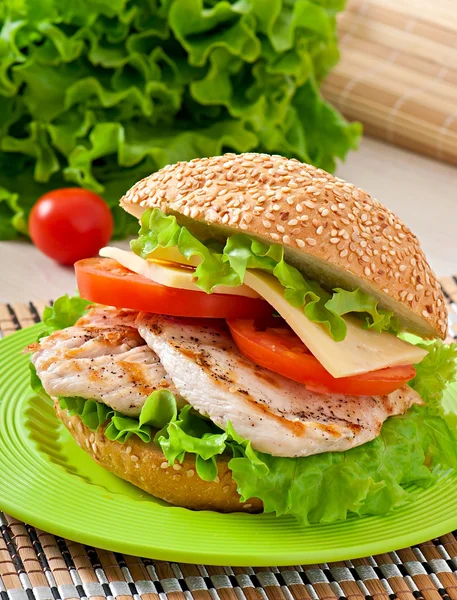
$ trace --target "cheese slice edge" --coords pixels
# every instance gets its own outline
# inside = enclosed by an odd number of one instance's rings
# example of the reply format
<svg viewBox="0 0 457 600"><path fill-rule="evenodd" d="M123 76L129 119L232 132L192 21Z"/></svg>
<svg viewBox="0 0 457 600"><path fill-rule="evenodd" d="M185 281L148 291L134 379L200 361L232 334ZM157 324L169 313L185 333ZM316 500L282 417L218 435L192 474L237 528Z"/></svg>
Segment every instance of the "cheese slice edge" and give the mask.
<svg viewBox="0 0 457 600"><path fill-rule="evenodd" d="M130 251L123 250L115 247L104 247L99 252L100 256L113 259L128 269L149 279L159 284L169 287L194 291L202 292L201 288L195 284L193 271L189 269L189 266L182 266L176 262L172 264L166 264L152 260L147 260L142 258ZM246 285L237 287L219 286L214 289L214 293L229 295L234 295L255 298L260 297L255 291ZM166 260L166 253L159 260Z"/></svg>
<svg viewBox="0 0 457 600"><path fill-rule="evenodd" d="M373 330L363 329L357 319L349 317L345 319L347 326L347 335L343 341L335 342L324 326L309 320L300 308L294 307L284 298L284 288L274 276L259 270L247 270L244 279L245 283L271 304L330 374L337 378L360 374L392 366L411 364L417 364L425 357L427 351L398 338L393 334L386 332L379 333Z"/></svg>

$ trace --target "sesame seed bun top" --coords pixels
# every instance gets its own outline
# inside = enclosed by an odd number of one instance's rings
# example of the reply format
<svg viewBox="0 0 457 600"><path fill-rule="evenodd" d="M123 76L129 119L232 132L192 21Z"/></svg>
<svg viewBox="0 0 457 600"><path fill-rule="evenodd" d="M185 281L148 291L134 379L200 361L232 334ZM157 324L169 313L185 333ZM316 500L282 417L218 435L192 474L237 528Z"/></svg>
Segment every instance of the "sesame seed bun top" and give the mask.
<svg viewBox="0 0 457 600"><path fill-rule="evenodd" d="M360 288L377 297L382 307L394 311L406 329L425 337L446 337L447 315L440 286L428 263L416 237L399 218L364 191L322 170L295 160L274 155L247 153L238 155L232 154L177 163L166 167L135 184L121 200L121 207L138 217L148 208L159 207L163 212L175 214L180 222L200 236L229 235L241 231L266 241L282 244L285 248L286 260L327 287Z"/></svg>

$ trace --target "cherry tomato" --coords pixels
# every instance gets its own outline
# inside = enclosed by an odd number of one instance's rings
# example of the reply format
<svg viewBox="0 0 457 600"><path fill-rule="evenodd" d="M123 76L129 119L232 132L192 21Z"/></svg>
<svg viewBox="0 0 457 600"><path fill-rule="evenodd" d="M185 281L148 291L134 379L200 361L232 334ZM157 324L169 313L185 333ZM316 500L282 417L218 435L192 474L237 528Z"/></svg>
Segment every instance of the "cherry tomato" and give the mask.
<svg viewBox="0 0 457 600"><path fill-rule="evenodd" d="M259 365L295 381L305 384L308 389L322 393L340 393L346 395L383 395L388 394L399 388L415 376L415 370L413 365L391 367L359 375L341 378L334 378L319 362L310 352L297 335L289 328L285 322L278 318L264 322L256 320L229 320L228 324L233 338L240 351L246 356Z"/></svg>
<svg viewBox="0 0 457 600"><path fill-rule="evenodd" d="M265 300L240 296L217 294L207 294L203 292L178 289L158 284L123 267L113 259L103 258L92 258L76 262L75 268L78 287L81 297L97 303L123 308L129 308L167 315L189 317L224 318L248 318L260 315L266 317L272 314L272 307Z"/></svg>
<svg viewBox="0 0 457 600"><path fill-rule="evenodd" d="M43 253L62 264L69 265L78 260L96 255L101 247L105 246L110 239L113 231L113 220L110 210L102 198L93 192L79 188L64 188L51 191L42 196L34 206L31 212L29 222L29 230L33 242Z"/></svg>

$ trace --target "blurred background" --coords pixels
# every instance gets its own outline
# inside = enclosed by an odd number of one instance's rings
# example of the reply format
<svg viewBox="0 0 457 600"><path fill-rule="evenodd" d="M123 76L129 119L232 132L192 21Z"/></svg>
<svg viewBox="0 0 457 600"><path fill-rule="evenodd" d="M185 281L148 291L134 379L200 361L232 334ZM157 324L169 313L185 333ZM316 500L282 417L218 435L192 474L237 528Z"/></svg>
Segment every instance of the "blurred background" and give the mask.
<svg viewBox="0 0 457 600"><path fill-rule="evenodd" d="M75 290L72 269L60 266L64 243L59 238L60 219L73 218L78 211L91 212L92 197L82 203L61 188L84 188L101 197L112 213L112 236L123 240L137 232L137 223L117 207L120 197L134 182L171 162L229 152L259 151L282 154L318 165L366 189L402 217L418 235L438 275L449 275L456 271L457 238L454 232L457 219L457 20L456 0L347 0L173 0L32 0L5 0L0 7L0 301L25 300L33 296L47 299ZM50 224L42 214L31 229L30 213L37 200L52 191L63 210ZM39 252L29 239L33 238L57 262ZM111 230L105 214L103 236L111 235Z"/></svg>

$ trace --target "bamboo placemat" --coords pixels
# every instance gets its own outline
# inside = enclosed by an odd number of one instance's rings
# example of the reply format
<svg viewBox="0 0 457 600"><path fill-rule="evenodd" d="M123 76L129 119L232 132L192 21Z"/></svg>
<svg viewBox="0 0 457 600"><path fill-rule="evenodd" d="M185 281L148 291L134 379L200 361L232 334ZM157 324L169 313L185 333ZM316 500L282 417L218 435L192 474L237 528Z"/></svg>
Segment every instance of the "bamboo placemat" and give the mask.
<svg viewBox="0 0 457 600"><path fill-rule="evenodd" d="M364 124L365 132L393 143L457 165L457 1L450 0L348 0L346 11L341 15L340 30L341 61L325 82L323 88L324 94L347 118L360 120Z"/></svg>
<svg viewBox="0 0 457 600"><path fill-rule="evenodd" d="M457 600L457 531L417 546L366 558L335 563L264 568L220 567L163 562L120 554L85 546L41 531L0 512L0 600L198 600L448 600ZM0 305L0 336L6 336L23 327L39 322L45 303L31 302L27 304ZM457 277L442 278L443 288L449 305L451 318L449 335L457 340Z"/></svg>

